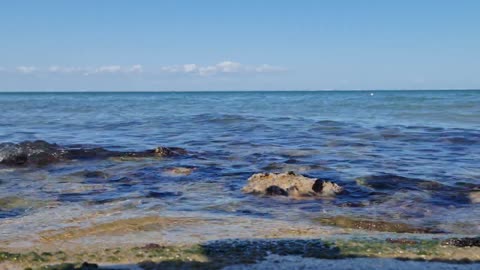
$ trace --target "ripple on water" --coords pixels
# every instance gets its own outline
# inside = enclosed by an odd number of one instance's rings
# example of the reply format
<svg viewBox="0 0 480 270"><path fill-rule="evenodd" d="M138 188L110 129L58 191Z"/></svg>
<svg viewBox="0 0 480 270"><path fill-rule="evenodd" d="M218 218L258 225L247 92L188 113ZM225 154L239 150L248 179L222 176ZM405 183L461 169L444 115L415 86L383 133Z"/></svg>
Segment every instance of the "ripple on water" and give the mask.
<svg viewBox="0 0 480 270"><path fill-rule="evenodd" d="M4 110L1 138L17 143L24 140L41 139L63 146L76 144L116 151L141 151L161 145L173 145L187 148L189 155L164 159L76 159L39 168L0 167L0 198L20 194L46 202L54 201L64 208L70 206L107 208L110 204L136 202L130 211L138 213L147 209L157 209L157 214L166 211L184 211L201 215L260 218L308 223L311 218L324 215L339 216L350 215L401 220L411 225L440 224L445 231L479 233L480 227L467 224L480 224L475 188L478 184L480 152L480 135L475 106L470 105L479 98L478 94L449 96L459 104L457 110L442 109L443 98L426 98L437 94L415 93L396 93L397 100L386 93L375 94L375 100L364 98L362 93L303 93L299 95L277 93L269 95L253 93L245 96L236 94L213 96L198 94L173 95L140 94L127 97L110 95L94 98L49 95L49 103L40 95L28 100L23 95L0 99L0 105ZM241 189L252 174L262 172L282 172L293 171L313 177L332 179L344 186L348 193L328 200L293 201L289 199L260 197L242 194ZM1 209L3 219L24 218L46 210L47 206L32 207L28 204L13 207L5 203ZM428 113L412 110L420 99ZM462 109L461 104L471 104Z"/></svg>

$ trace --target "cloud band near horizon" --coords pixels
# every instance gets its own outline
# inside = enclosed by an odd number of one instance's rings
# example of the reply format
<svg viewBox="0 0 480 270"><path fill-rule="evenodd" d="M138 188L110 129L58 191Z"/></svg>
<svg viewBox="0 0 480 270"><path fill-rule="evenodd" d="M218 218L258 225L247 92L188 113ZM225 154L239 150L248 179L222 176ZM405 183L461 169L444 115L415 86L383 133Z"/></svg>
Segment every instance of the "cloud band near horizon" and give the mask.
<svg viewBox="0 0 480 270"><path fill-rule="evenodd" d="M225 74L243 74L266 73L274 73L288 71L284 67L267 64L253 65L247 65L232 61L223 61L216 64L210 65L203 65L191 63L187 64L171 65L167 65L156 68L145 68L142 64L126 65L112 65L90 66L85 67L77 66L65 66L53 65L45 67L41 67L32 65L20 65L12 68L0 67L0 72L7 72L27 75L40 73L47 74L67 74L88 76L102 74L139 74L143 73L156 74L187 74L201 76L209 76Z"/></svg>

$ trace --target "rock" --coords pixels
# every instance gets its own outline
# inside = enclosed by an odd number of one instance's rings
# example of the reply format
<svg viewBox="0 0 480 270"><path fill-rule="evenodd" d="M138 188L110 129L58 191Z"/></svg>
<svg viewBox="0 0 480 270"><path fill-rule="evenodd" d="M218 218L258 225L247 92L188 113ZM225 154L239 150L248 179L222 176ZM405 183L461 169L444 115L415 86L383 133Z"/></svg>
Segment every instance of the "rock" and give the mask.
<svg viewBox="0 0 480 270"><path fill-rule="evenodd" d="M312 188L316 193L321 194L328 196L333 196L342 192L343 192L343 188L341 187L337 184L329 181L325 181L320 179L317 179L312 187Z"/></svg>
<svg viewBox="0 0 480 270"><path fill-rule="evenodd" d="M394 194L405 192L423 194L426 197L422 200L434 202L437 204L451 205L452 203L465 204L471 203L468 197L467 187L464 187L456 185L446 185L436 181L404 177L392 174L381 174L379 175L373 175L357 178L355 180L359 186L367 187L371 191L370 195L383 195L383 198L376 196L376 200L380 199L381 200L394 196Z"/></svg>
<svg viewBox="0 0 480 270"><path fill-rule="evenodd" d="M354 217L340 216L333 217L319 218L315 220L325 225L343 227L343 228L356 229L385 232L406 233L442 233L442 232L433 228L429 228L417 227L407 224L398 222L392 222L380 220L363 219Z"/></svg>
<svg viewBox="0 0 480 270"><path fill-rule="evenodd" d="M80 269L85 270L95 269L99 269L98 265L96 264L85 262L80 266Z"/></svg>
<svg viewBox="0 0 480 270"><path fill-rule="evenodd" d="M447 239L441 242L441 245L447 246L466 247L480 247L480 237L475 237L473 238L453 238Z"/></svg>
<svg viewBox="0 0 480 270"><path fill-rule="evenodd" d="M164 157L167 156L182 155L186 155L187 153L187 151L185 149L176 147L158 147L154 149L154 153L156 156L160 156Z"/></svg>
<svg viewBox="0 0 480 270"><path fill-rule="evenodd" d="M79 265L72 263L65 263L53 265L43 266L40 268L38 269L49 270L91 270L100 269L98 265L86 262L85 262L80 265Z"/></svg>
<svg viewBox="0 0 480 270"><path fill-rule="evenodd" d="M411 239L405 238L386 238L386 242L394 244L409 245L416 245L420 243L418 240Z"/></svg>
<svg viewBox="0 0 480 270"><path fill-rule="evenodd" d="M94 178L107 179L109 176L110 175L106 173L101 171L91 171L85 170L87 171L83 171L82 173L85 178Z"/></svg>
<svg viewBox="0 0 480 270"><path fill-rule="evenodd" d="M261 173L255 174L250 177L246 186L242 190L243 192L248 193L268 195L276 195L294 197L310 197L333 196L343 191L343 188L332 182L314 178L310 178L290 172L286 173L281 173L277 174L273 173Z"/></svg>
<svg viewBox="0 0 480 270"><path fill-rule="evenodd" d="M288 192L285 190L277 186L271 185L273 186L268 187L265 191L266 195L275 195L288 196Z"/></svg>
<svg viewBox="0 0 480 270"><path fill-rule="evenodd" d="M476 204L480 203L480 191L472 191L471 193L470 191L469 198L471 202L472 203Z"/></svg>
<svg viewBox="0 0 480 270"><path fill-rule="evenodd" d="M155 243L151 243L147 244L145 246L141 247L141 249L146 250L153 250L165 248L165 247Z"/></svg>
<svg viewBox="0 0 480 270"><path fill-rule="evenodd" d="M98 147L85 147L80 145L65 147L39 140L35 141L27 141L19 143L0 143L0 164L8 166L20 166L31 165L42 166L63 161L83 159L104 159L113 157L122 158L127 158L164 157L183 155L187 154L187 151L181 148L173 147L158 147L154 149L136 152L113 151Z"/></svg>
<svg viewBox="0 0 480 270"><path fill-rule="evenodd" d="M12 143L4 143L0 144L0 164L9 165L9 166L22 165L29 163L33 163L39 165L43 165L55 162L62 158L63 153L56 144L50 144L44 141L37 140L39 141L27 141L16 144Z"/></svg>
<svg viewBox="0 0 480 270"><path fill-rule="evenodd" d="M172 167L174 168L169 168L165 170L165 174L166 174L169 176L186 176L191 174L196 168L180 167Z"/></svg>
<svg viewBox="0 0 480 270"><path fill-rule="evenodd" d="M18 196L7 196L9 197L4 197L0 198L0 211L9 211L15 209L30 209L28 208L34 209L38 208L43 207L48 203L40 200L29 199L23 196L22 197Z"/></svg>
<svg viewBox="0 0 480 270"><path fill-rule="evenodd" d="M357 184L371 188L377 190L381 190L383 191L405 189L408 190L440 190L444 189L444 185L438 182L434 181L413 178L409 178L391 174L383 174L381 175L372 175L361 177L356 179Z"/></svg>
<svg viewBox="0 0 480 270"><path fill-rule="evenodd" d="M152 198L159 198L176 197L181 196L184 194L181 192L174 192L166 191L162 192L156 191L150 191L147 195L147 197Z"/></svg>

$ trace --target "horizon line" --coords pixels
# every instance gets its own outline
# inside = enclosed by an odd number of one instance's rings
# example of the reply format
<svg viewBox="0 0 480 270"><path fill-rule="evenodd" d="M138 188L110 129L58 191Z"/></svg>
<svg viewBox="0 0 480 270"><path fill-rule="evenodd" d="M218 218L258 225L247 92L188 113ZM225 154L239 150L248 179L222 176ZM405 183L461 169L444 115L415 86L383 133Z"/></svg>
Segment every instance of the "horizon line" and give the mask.
<svg viewBox="0 0 480 270"><path fill-rule="evenodd" d="M178 92L182 93L209 92L349 92L356 91L360 92L373 91L480 91L480 88L454 88L450 89L446 88L442 89L432 89L424 88L422 89L318 89L314 90L308 89L298 89L268 90L254 90L250 89L240 90L137 90L70 90L0 90L0 93L68 93L171 93Z"/></svg>

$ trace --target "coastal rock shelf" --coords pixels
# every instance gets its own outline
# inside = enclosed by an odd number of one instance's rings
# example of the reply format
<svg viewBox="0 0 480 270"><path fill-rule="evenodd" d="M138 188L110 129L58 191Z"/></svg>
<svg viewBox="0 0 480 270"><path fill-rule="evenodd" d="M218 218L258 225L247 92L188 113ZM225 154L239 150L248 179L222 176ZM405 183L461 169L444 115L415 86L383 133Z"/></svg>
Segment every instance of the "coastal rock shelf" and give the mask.
<svg viewBox="0 0 480 270"><path fill-rule="evenodd" d="M160 157L168 157L188 154L185 149L174 147L160 147L143 151L134 152L122 151L113 151L100 147L86 147L81 145L63 146L46 142L41 140L35 141L26 141L19 143L0 143L0 164L8 166L22 166L31 165L42 166L58 162L82 159L95 159L118 158L137 158Z"/></svg>
<svg viewBox="0 0 480 270"><path fill-rule="evenodd" d="M273 173L261 173L255 174L248 179L248 183L242 190L242 192L265 195L277 195L297 198L314 197L331 197L341 193L345 190L342 187L330 181L302 176L292 172L282 173L277 174Z"/></svg>

